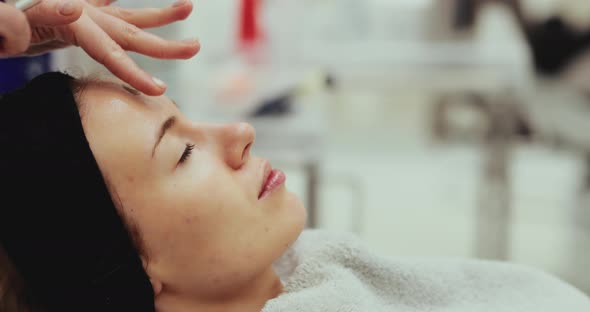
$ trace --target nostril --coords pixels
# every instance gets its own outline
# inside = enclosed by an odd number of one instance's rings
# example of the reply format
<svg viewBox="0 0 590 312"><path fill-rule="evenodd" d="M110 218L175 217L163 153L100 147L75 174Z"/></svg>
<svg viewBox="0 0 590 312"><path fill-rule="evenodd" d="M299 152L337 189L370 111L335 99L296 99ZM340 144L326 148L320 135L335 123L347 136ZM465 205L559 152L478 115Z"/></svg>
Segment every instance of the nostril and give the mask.
<svg viewBox="0 0 590 312"><path fill-rule="evenodd" d="M240 159L244 160L246 156L247 156L252 145L252 143L249 143L244 149L242 156L242 158Z"/></svg>

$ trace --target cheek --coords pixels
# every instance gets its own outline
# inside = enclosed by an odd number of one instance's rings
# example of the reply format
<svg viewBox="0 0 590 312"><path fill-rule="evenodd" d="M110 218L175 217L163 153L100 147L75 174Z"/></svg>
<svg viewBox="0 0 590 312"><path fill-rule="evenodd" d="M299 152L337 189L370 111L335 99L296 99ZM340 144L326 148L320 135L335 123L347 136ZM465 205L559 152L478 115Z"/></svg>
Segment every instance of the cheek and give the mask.
<svg viewBox="0 0 590 312"><path fill-rule="evenodd" d="M210 212L217 212L221 213L225 210L229 209L234 210L240 207L253 204L248 199L246 186L233 171L226 166L215 159L210 159L207 154L200 158L198 155L184 168L179 168L180 172L171 177L172 185L173 189L171 191L188 204L196 206L205 213Z"/></svg>
<svg viewBox="0 0 590 312"><path fill-rule="evenodd" d="M223 172L217 171L216 173L207 175L195 175L181 179L174 183L170 193L172 194L170 201L174 203L178 208L182 209L182 222L189 224L198 224L205 227L220 225L228 222L242 214L241 211L250 204L245 200L243 191L239 187L239 185Z"/></svg>
<svg viewBox="0 0 590 312"><path fill-rule="evenodd" d="M231 223L233 219L241 217L241 207L246 205L240 191L236 189L236 185L229 175L220 170L210 169L196 171L189 168L178 168L187 172L179 172L150 189L140 192L145 194L141 200L145 206L143 219L146 224L146 229L166 236L171 235L178 237L188 236L192 237L205 234L211 236L222 226Z"/></svg>
<svg viewBox="0 0 590 312"><path fill-rule="evenodd" d="M181 263L185 259L193 259L207 255L218 255L223 258L225 254L230 254L244 244L241 240L252 241L252 237L261 234L256 232L260 227L262 210L249 200L241 184L225 167L212 165L196 167L198 162L179 169L175 174L148 187L144 186L134 194L134 207L142 207L134 212L137 221L148 251Z"/></svg>

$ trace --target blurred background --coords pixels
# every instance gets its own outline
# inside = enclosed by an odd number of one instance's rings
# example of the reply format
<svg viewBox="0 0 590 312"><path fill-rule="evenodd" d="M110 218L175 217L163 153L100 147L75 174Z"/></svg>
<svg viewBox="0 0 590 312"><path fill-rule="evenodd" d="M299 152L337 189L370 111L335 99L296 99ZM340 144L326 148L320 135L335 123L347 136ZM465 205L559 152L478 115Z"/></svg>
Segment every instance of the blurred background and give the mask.
<svg viewBox="0 0 590 312"><path fill-rule="evenodd" d="M198 56L188 61L158 61L134 55L140 65L169 84L168 96L176 100L187 115L198 121L248 121L257 128L256 152L287 172L289 188L302 196L309 212L309 227L355 232L379 254L391 256L446 256L504 260L530 265L549 271L590 294L590 81L590 0L199 0L189 20L154 31L169 38L199 37L203 48ZM0 62L6 89L20 72L32 76L47 66L84 75L102 69L75 48L52 53L49 60L31 59L19 66L14 59ZM163 1L119 0L116 5L131 7L162 6Z"/></svg>

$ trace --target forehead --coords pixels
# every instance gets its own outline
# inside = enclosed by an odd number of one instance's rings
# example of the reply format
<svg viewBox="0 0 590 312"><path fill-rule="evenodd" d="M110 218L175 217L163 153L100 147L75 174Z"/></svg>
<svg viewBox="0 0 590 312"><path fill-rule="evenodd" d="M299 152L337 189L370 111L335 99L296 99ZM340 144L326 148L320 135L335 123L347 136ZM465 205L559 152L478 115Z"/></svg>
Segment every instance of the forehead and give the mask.
<svg viewBox="0 0 590 312"><path fill-rule="evenodd" d="M170 100L163 96L155 97L146 96L124 84L112 81L102 81L100 82L92 82L87 85L81 95L80 100L81 104L80 109L85 126L92 128L98 123L103 126L107 124L114 127L121 126L128 128L141 125L146 126L146 123L152 123L166 115L176 114L177 110L176 107Z"/></svg>
<svg viewBox="0 0 590 312"><path fill-rule="evenodd" d="M115 155L122 155L136 159L150 154L151 145L153 145L158 128L167 117L178 114L174 104L165 97L150 97L127 90L125 85L115 82L93 82L86 86L80 98L82 119L85 133L96 157L105 160L109 160Z"/></svg>
<svg viewBox="0 0 590 312"><path fill-rule="evenodd" d="M90 110L98 110L104 113L110 110L118 112L125 108L131 110L147 114L161 112L171 108L166 104L170 102L165 96L153 97L147 96L132 88L122 83L115 81L99 81L88 83L81 95L81 100L83 104L83 112L86 113Z"/></svg>

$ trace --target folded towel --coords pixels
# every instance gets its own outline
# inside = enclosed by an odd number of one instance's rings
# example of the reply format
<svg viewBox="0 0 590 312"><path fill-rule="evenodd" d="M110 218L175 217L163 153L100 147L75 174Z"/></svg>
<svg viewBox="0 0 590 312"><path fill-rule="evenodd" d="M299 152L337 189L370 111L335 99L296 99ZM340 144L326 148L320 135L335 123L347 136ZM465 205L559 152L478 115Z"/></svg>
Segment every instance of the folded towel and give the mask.
<svg viewBox="0 0 590 312"><path fill-rule="evenodd" d="M353 234L338 234L317 230L308 230L303 232L298 240L273 266L283 282L285 292L278 297L267 302L262 312L311 312L315 311L330 312L430 311L451 312L527 312L565 311L570 312L590 312L590 298L580 291L556 278L538 270L513 264L487 261L455 259L390 258L379 257L369 252Z"/></svg>

